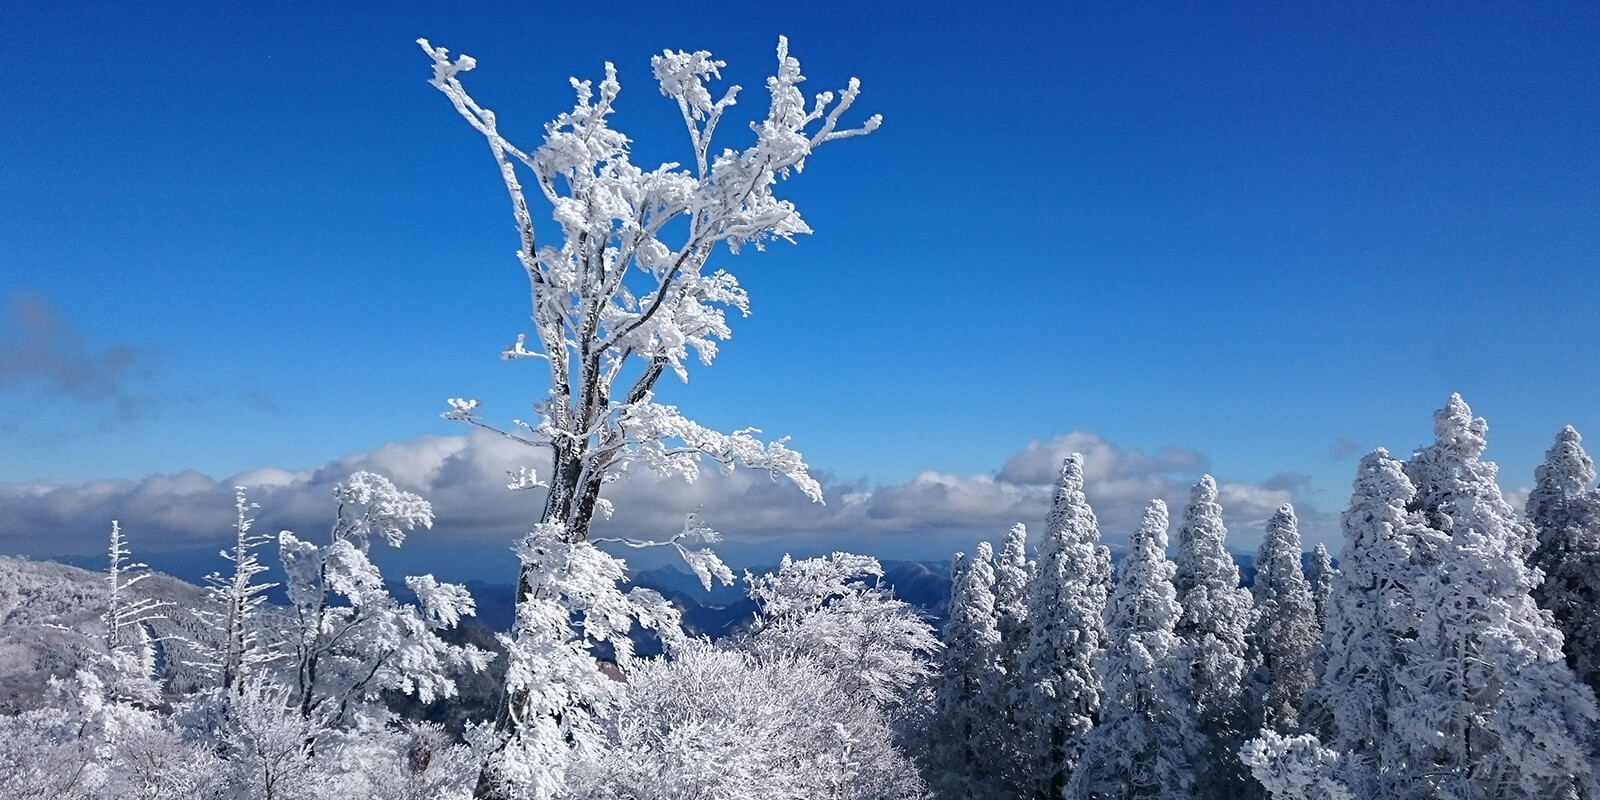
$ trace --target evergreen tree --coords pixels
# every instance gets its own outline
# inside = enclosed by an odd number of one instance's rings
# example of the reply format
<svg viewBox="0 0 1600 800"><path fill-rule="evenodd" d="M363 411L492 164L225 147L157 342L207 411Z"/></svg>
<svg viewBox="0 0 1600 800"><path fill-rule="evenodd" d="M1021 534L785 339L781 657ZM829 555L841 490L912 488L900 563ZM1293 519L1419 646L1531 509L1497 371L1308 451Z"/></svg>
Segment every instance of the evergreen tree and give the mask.
<svg viewBox="0 0 1600 800"><path fill-rule="evenodd" d="M995 605L1002 642L1002 665L1013 679L1016 677L1017 663L1026 644L1026 623L1028 594L1029 564L1026 557L1027 528L1020 522L1011 528L1004 541L1001 551L994 564L995 580Z"/></svg>
<svg viewBox="0 0 1600 800"><path fill-rule="evenodd" d="M1105 690L1102 720L1086 737L1084 755L1064 794L1070 798L1193 798L1196 776L1184 753L1182 730L1194 726L1193 709L1184 686L1188 672L1181 641L1173 631L1182 613L1172 582L1175 566L1166 558L1168 519L1165 503L1155 499L1146 510L1140 526L1129 540L1129 553L1119 566L1120 578L1108 601L1106 623L1107 646L1094 661Z"/></svg>
<svg viewBox="0 0 1600 800"><path fill-rule="evenodd" d="M1312 655L1320 635L1311 590L1301 566L1301 542L1292 505L1284 504L1271 519L1256 558L1257 574L1253 589L1256 606L1255 642L1261 661L1260 673L1264 686L1261 702L1262 725L1286 733L1298 728L1297 710L1312 681Z"/></svg>
<svg viewBox="0 0 1600 800"><path fill-rule="evenodd" d="M956 556L949 623L945 626L943 664L936 699L936 712L943 734L930 743L930 760L935 770L947 776L939 782L944 796L954 798L1001 797L993 756L1000 743L1004 704L1005 675L999 662L1001 645L995 608L995 573L991 564L992 548L988 542L981 542L972 558Z"/></svg>
<svg viewBox="0 0 1600 800"><path fill-rule="evenodd" d="M1041 798L1057 798L1081 755L1083 738L1099 719L1103 687L1092 661L1104 646L1104 616L1110 585L1110 551L1099 543L1098 522L1083 493L1082 456L1075 453L1064 459L1051 510L1048 515L1029 587L1026 625L1029 642L1020 657L1021 693L1018 716L1027 750L1024 755L1033 784L1030 793Z"/></svg>
<svg viewBox="0 0 1600 800"><path fill-rule="evenodd" d="M1407 509L1420 513L1427 525L1437 531L1449 533L1453 525L1447 514L1452 501L1462 494L1464 487L1492 478L1493 465L1479 461L1478 456L1486 447L1487 422L1482 418L1473 417L1470 409L1458 394L1452 394L1445 406L1434 413L1435 444L1416 451L1402 467L1414 488L1414 496Z"/></svg>
<svg viewBox="0 0 1600 800"><path fill-rule="evenodd" d="M1334 575L1323 642L1325 661L1321 677L1308 695L1301 721L1340 755L1340 774L1357 798L1392 796L1384 779L1398 759L1391 733L1393 708L1400 696L1394 672L1404 665L1405 646L1416 637L1420 615L1414 595L1420 576L1435 565L1444 541L1406 510L1416 493L1401 464L1381 448L1361 459L1353 486L1351 503L1340 519L1344 536L1340 570Z"/></svg>
<svg viewBox="0 0 1600 800"><path fill-rule="evenodd" d="M1214 479L1207 474L1194 486L1179 535L1174 584L1182 613L1176 628L1189 661L1189 685L1200 723L1187 733L1186 749L1191 760L1214 765L1204 774L1203 797L1233 798L1255 787L1237 754L1249 730L1244 678L1253 667L1247 641L1255 616L1250 592L1240 587L1238 566L1224 548L1226 533Z"/></svg>
<svg viewBox="0 0 1600 800"><path fill-rule="evenodd" d="M1533 539L1503 498L1496 482L1496 465L1480 459L1488 425L1455 394L1435 416L1435 444L1418 452L1408 471L1429 489L1412 502L1444 539L1438 568L1422 573L1414 591L1420 615L1417 635L1396 677L1403 694L1394 709L1393 739L1404 751L1395 779L1400 789L1408 793L1469 798L1591 798L1595 792L1591 747L1599 714L1592 691L1578 683L1562 659L1561 636L1531 598L1537 573L1524 566Z"/></svg>
<svg viewBox="0 0 1600 800"><path fill-rule="evenodd" d="M1001 700L1002 727L1000 748L991 756L1004 778L1002 782L1016 792L1024 791L1031 777L1029 772L1030 764L1024 755L1028 745L1018 721L1021 681L1019 675L1022 652L1027 646L1027 615L1028 583L1031 565L1026 556L1027 527L1019 522L1010 529L995 563L995 602L1001 643L1000 662L1005 674L1007 693Z"/></svg>
<svg viewBox="0 0 1600 800"><path fill-rule="evenodd" d="M1315 607L1316 622L1319 639L1327 624L1327 609L1335 572L1329 552L1324 544L1318 543L1313 550L1309 567L1308 579Z"/></svg>
<svg viewBox="0 0 1600 800"><path fill-rule="evenodd" d="M1564 651L1567 663L1584 683L1600 692L1600 498L1587 487L1597 478L1594 464L1581 445L1581 436L1569 425L1558 436L1535 474L1536 484L1526 503L1526 519L1536 532L1537 546L1530 563L1544 572L1544 582L1533 591L1538 606L1551 612L1564 638Z"/></svg>

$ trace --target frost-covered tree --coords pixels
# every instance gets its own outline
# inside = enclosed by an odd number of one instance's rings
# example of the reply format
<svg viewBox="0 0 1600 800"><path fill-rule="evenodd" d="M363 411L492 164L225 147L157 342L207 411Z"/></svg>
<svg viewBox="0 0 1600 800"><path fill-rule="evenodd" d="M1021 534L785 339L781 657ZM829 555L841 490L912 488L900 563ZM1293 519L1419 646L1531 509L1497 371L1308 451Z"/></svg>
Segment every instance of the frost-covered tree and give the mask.
<svg viewBox="0 0 1600 800"><path fill-rule="evenodd" d="M155 679L157 666L156 643L148 626L162 617L162 609L172 606L171 602L136 595L131 589L151 575L146 564L128 562L130 552L118 521L112 520L107 575L108 595L103 617L111 691L122 700L148 705L160 701L160 689Z"/></svg>
<svg viewBox="0 0 1600 800"><path fill-rule="evenodd" d="M433 84L486 140L509 196L519 238L518 259L529 280L533 337L522 335L502 353L506 359L543 358L549 370L549 394L535 406L536 419L504 431L481 421L475 400L452 400L446 417L486 427L521 443L548 448L552 464L539 525L559 525L568 542L585 542L595 515L606 511L600 488L631 464L694 480L705 457L728 469L740 463L788 478L815 501L822 493L798 454L779 440L763 444L750 428L723 435L652 399L656 382L667 369L686 381L690 348L702 364L709 364L730 332L725 311L748 312L748 297L732 274L709 265L722 244L730 251L811 232L793 205L773 193L779 180L799 172L814 149L827 142L872 132L881 120L876 115L858 128L840 128L840 121L859 93L854 78L839 96L824 91L809 104L798 86L805 78L780 37L777 73L766 82L771 101L765 118L751 125L756 142L742 150L712 148L713 135L739 92L736 86L714 99L708 84L725 65L706 52L667 51L650 61L661 92L679 106L690 142L689 166L671 163L647 170L631 164L629 138L609 126L620 88L610 64L601 83L573 80L577 105L547 125L542 144L531 151L517 147L500 132L495 114L469 96L460 78L477 63L418 40L433 62ZM530 177L560 231L559 246L539 246L522 176ZM496 719L502 737L532 710L506 706ZM523 567L517 602L534 602L531 591L541 579ZM523 696L507 687L506 704ZM525 487L539 483L523 472Z"/></svg>
<svg viewBox="0 0 1600 800"><path fill-rule="evenodd" d="M192 745L170 719L145 706L133 704L87 668L70 677L51 679L46 706L15 715L0 715L0 796L8 798L53 798L59 800L99 800L103 798L143 798L149 800L184 800L195 797L235 797L216 776L222 763L213 751Z"/></svg>
<svg viewBox="0 0 1600 800"><path fill-rule="evenodd" d="M1256 557L1256 578L1252 588L1257 612L1253 638L1261 660L1259 671L1264 690L1260 694L1262 724L1282 732L1291 732L1298 727L1297 713L1302 699L1313 679L1312 656L1321 634L1311 590L1301 565L1302 551L1293 505L1285 504L1279 508L1270 520Z"/></svg>
<svg viewBox="0 0 1600 800"><path fill-rule="evenodd" d="M308 800L319 797L318 788L326 785L330 777L325 760L317 758L318 749L332 730L331 709L320 705L308 715L301 713L301 705L290 686L271 680L247 679L229 698L227 714L209 732L215 739L215 749L223 755L222 771L230 796L253 800L277 800L281 798Z"/></svg>
<svg viewBox="0 0 1600 800"><path fill-rule="evenodd" d="M1067 798L1161 798L1165 800L1183 800L1195 797L1199 769L1185 756L1183 731L1195 724L1193 707L1187 692L1188 666L1183 659L1183 644L1173 630L1182 613L1172 581L1176 566L1166 558L1168 517L1164 502L1156 500L1150 504L1137 531L1130 537L1128 554L1119 566L1119 578L1107 604L1106 643L1095 664L1105 689L1100 723L1087 735L1083 755L1064 792Z"/></svg>
<svg viewBox="0 0 1600 800"><path fill-rule="evenodd" d="M398 547L410 528L432 526L432 507L417 495L399 490L387 478L368 472L356 472L334 489L339 505L328 545L318 547L284 531L278 538L290 607L297 626L287 644L296 704L305 719L316 713L328 714L335 725L348 724L361 704L378 698L384 690L416 695L424 702L457 694L452 671L484 669L491 655L470 645L452 645L439 638L438 630L455 627L463 616L474 614L474 601L463 586L437 582L431 575L406 578L407 585L418 598L419 605L401 604L389 592L377 567L367 558L371 538L377 536Z"/></svg>
<svg viewBox="0 0 1600 800"><path fill-rule="evenodd" d="M1307 576L1315 608L1317 630L1319 639L1327 623L1327 609L1332 590L1335 571L1330 554L1325 545L1319 542L1313 549Z"/></svg>
<svg viewBox="0 0 1600 800"><path fill-rule="evenodd" d="M1008 532L995 563L995 600L998 630L1001 638L1000 661L1006 680L1006 695L1000 701L1000 712L1004 727L998 749L989 754L1005 784L1021 792L1030 785L1028 744L1018 719L1019 705L1025 697L1019 690L1021 685L1020 666L1022 655L1028 644L1027 617L1028 583L1032 568L1026 554L1027 527L1017 522Z"/></svg>
<svg viewBox="0 0 1600 800"><path fill-rule="evenodd" d="M935 728L928 744L927 762L943 779L938 782L942 796L954 798L981 798L1005 796L1000 782L1004 776L1005 762L999 758L1006 740L1007 678L1002 663L1002 642L996 610L995 583L991 544L982 541L970 559L958 553L954 562L950 618L944 629L944 651L935 691Z"/></svg>
<svg viewBox="0 0 1600 800"><path fill-rule="evenodd" d="M1001 636L1002 664L1008 675L1015 678L1020 655L1026 644L1026 624L1028 581L1031 567L1026 554L1027 527L1017 522L1007 533L1000 552L994 561L995 583L995 603L998 630Z"/></svg>
<svg viewBox="0 0 1600 800"><path fill-rule="evenodd" d="M1188 683L1200 723L1189 732L1185 747L1191 760L1214 765L1203 774L1202 797L1234 797L1253 788L1237 755L1249 730L1244 678L1253 668L1247 637L1254 624L1255 613L1250 592L1240 587L1238 566L1225 549L1226 531L1213 477L1206 475L1193 487L1179 532L1173 583L1183 612L1174 630L1184 643L1190 673Z"/></svg>
<svg viewBox="0 0 1600 800"><path fill-rule="evenodd" d="M1434 417L1435 443L1419 451L1408 469L1420 485L1413 504L1444 540L1437 567L1421 574L1413 590L1419 613L1416 638L1406 644L1407 656L1395 676L1401 692L1391 711L1391 737L1403 751L1394 782L1409 793L1469 798L1573 798L1594 796L1593 745L1599 713L1592 690L1576 681L1563 659L1560 634L1530 597L1538 574L1524 565L1533 540L1498 490L1495 464L1480 459L1488 426L1455 394Z"/></svg>
<svg viewBox="0 0 1600 800"><path fill-rule="evenodd" d="M686 381L689 348L707 365L730 334L724 309L747 313L747 296L731 273L705 270L719 243L731 250L811 232L793 205L773 194L778 181L802 170L810 154L823 143L869 133L880 124L876 115L856 129L838 127L860 90L854 78L838 98L826 91L807 107L799 64L780 37L777 73L766 82L772 100L766 118L751 126L757 142L743 150L713 150L712 136L740 90L733 86L715 100L708 85L726 65L708 53L667 51L650 59L661 93L678 104L690 139L692 166L669 163L648 171L630 163L629 139L609 126L620 87L610 63L600 85L574 79L577 106L547 125L543 143L530 153L514 145L498 129L496 115L469 97L459 77L477 63L418 40L435 64L432 83L488 142L511 200L520 242L517 256L530 281L534 350L524 335L503 354L507 359L542 357L549 367L550 393L536 408L538 420L507 436L552 450L552 476L541 522L564 522L574 542L586 538L602 484L628 461L693 480L702 456L731 467L736 461L788 477L815 499L821 493L796 454L779 441L762 445L749 429L726 435L707 430L650 398L655 382L668 368ZM535 246L535 227L517 165L527 170L562 233L560 246ZM473 401L453 401L448 417L479 423Z"/></svg>
<svg viewBox="0 0 1600 800"><path fill-rule="evenodd" d="M1421 576L1436 566L1443 539L1406 510L1416 493L1401 464L1380 448L1361 459L1348 507L1341 517L1343 540L1340 571L1334 576L1324 637L1324 667L1317 683L1309 693L1302 721L1340 757L1340 774L1356 797L1392 797L1387 777L1401 759L1393 735L1392 709L1401 697L1395 674L1406 664L1407 646L1417 635L1420 613L1415 595Z"/></svg>
<svg viewBox="0 0 1600 800"><path fill-rule="evenodd" d="M1563 636L1566 661L1579 678L1592 688L1600 692L1600 498L1590 487L1596 477L1594 463L1582 447L1580 434L1569 425L1558 434L1542 465L1535 470L1535 485L1526 504L1526 520L1536 533L1537 547L1529 563L1544 572L1544 580L1532 593L1540 607L1551 612Z"/></svg>
<svg viewBox="0 0 1600 800"><path fill-rule="evenodd" d="M257 582L257 577L268 570L258 557L258 550L273 539L269 536L252 532L254 520L248 514L259 506L247 500L244 487L235 487L236 512L234 545L231 551L222 551L220 555L232 565L231 575L213 573L207 578L209 594L219 607L213 620L220 646L207 665L214 671L218 687L225 692L241 690L243 680L252 668L271 660L273 656L260 640L260 616L265 592L277 585Z"/></svg>
<svg viewBox="0 0 1600 800"><path fill-rule="evenodd" d="M1024 747L1023 756L1032 785L1025 788L1033 797L1057 798L1080 759L1085 734L1099 721L1104 689L1093 661L1105 645L1105 608L1111 580L1109 549L1101 545L1097 519L1083 492L1082 455L1072 454L1064 458L1051 509L1048 513L1028 589L1025 647L1020 656L1017 718Z"/></svg>

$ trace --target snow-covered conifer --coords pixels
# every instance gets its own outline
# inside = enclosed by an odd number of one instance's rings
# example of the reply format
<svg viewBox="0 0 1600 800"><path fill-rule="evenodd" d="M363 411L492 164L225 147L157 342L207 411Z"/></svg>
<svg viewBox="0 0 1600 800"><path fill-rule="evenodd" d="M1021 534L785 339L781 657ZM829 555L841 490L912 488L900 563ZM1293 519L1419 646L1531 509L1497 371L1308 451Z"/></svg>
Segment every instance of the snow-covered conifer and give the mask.
<svg viewBox="0 0 1600 800"><path fill-rule="evenodd" d="M1019 522L1009 530L994 565L995 579L995 605L1002 644L1002 665L1014 680L1016 674L1016 664L1025 645L1028 582L1030 566L1026 556L1027 528Z"/></svg>
<svg viewBox="0 0 1600 800"><path fill-rule="evenodd" d="M1327 622L1327 608L1332 589L1335 571L1330 554L1325 545L1319 542L1312 551L1307 577L1315 607L1317 631L1319 640Z"/></svg>
<svg viewBox="0 0 1600 800"><path fill-rule="evenodd" d="M1130 537L1128 554L1119 567L1119 579L1107 603L1106 645L1095 661L1105 690L1101 722L1087 735L1083 755L1064 792L1068 798L1193 798L1198 772L1192 768L1183 748L1183 729L1194 726L1193 710L1185 685L1189 666L1182 660L1184 646L1173 630L1182 613L1171 581L1176 567L1166 558L1168 517L1164 502L1156 500L1150 504L1137 531Z"/></svg>
<svg viewBox="0 0 1600 800"><path fill-rule="evenodd" d="M1402 751L1393 781L1404 794L1482 798L1592 797L1596 790L1591 758L1596 723L1600 718L1592 691L1578 682L1564 664L1559 633L1530 597L1538 573L1525 567L1532 539L1501 496L1494 463L1480 460L1488 425L1455 396L1435 416L1435 444L1418 452L1415 473L1429 492L1414 503L1444 539L1437 568L1422 573L1413 591L1420 614L1416 639L1405 644L1406 657L1395 677L1402 695L1392 709L1391 736Z"/></svg>
<svg viewBox="0 0 1600 800"><path fill-rule="evenodd" d="M1448 535L1454 526L1449 514L1454 501L1468 491L1467 487L1494 481L1495 466L1491 463L1480 461L1478 457L1486 447L1487 422L1482 418L1473 416L1471 410L1458 394L1452 394L1445 406L1433 413L1435 443L1417 450L1402 466L1414 489L1414 496L1407 509L1421 514L1421 521L1434 530ZM1518 525L1523 544L1529 549L1523 556L1531 555L1532 538Z"/></svg>
<svg viewBox="0 0 1600 800"><path fill-rule="evenodd" d="M1020 697L1016 707L1025 763L1033 782L1030 793L1038 797L1057 798L1080 758L1085 734L1099 721L1104 689L1093 661L1105 645L1104 617L1111 575L1109 550L1101 545L1097 520L1083 493L1082 456L1074 453L1064 458L1051 509L1047 516L1028 590L1026 627L1027 643L1019 658Z"/></svg>
<svg viewBox="0 0 1600 800"><path fill-rule="evenodd" d="M1380 448L1360 460L1349 506L1342 516L1343 543L1340 570L1334 575L1323 642L1324 668L1317 683L1309 693L1302 719L1335 752L1341 754L1340 774L1356 797L1390 796L1384 776L1397 760L1391 736L1393 707L1401 697L1393 675L1404 663L1404 646L1415 637L1420 614L1414 594L1421 575L1436 565L1442 539L1406 511L1416 493L1401 464Z"/></svg>
<svg viewBox="0 0 1600 800"><path fill-rule="evenodd" d="M1532 593L1541 608L1550 611L1563 635L1566 660L1579 678L1593 689L1600 692L1600 497L1589 488L1596 478L1594 463L1582 447L1580 434L1569 425L1558 436L1535 474L1535 485L1526 504L1526 519L1537 535L1537 546L1530 563L1544 573L1544 581Z"/></svg>
<svg viewBox="0 0 1600 800"><path fill-rule="evenodd" d="M930 744L928 761L935 771L947 777L939 782L943 796L972 798L1003 797L999 782L1003 763L995 759L1005 741L1006 676L1000 662L1002 642L997 625L991 545L982 541L971 559L956 554L949 622L945 625L942 667L937 683L935 716L939 729Z"/></svg>
<svg viewBox="0 0 1600 800"><path fill-rule="evenodd" d="M1027 619L1028 582L1032 567L1026 555L1027 527L1018 522L1008 531L1001 550L995 561L995 585L996 607L1001 644L1000 663L1005 673L1006 687L1005 697L1000 698L1003 727L1000 747L990 757L1004 776L1004 783L1020 793L1029 785L1029 764L1025 754L1028 749L1018 718L1019 704L1024 697L1018 690L1021 685L1019 664L1028 642Z"/></svg>
<svg viewBox="0 0 1600 800"><path fill-rule="evenodd" d="M1188 685L1198 712L1199 726L1187 732L1189 739L1185 745L1190 757L1214 765L1203 774L1202 797L1235 797L1253 787L1237 754L1249 730L1244 678L1253 667L1247 641L1256 616L1249 591L1240 587L1238 566L1225 549L1226 531L1214 479L1206 474L1194 487L1179 531L1173 583L1183 611L1175 630L1184 643L1190 671Z"/></svg>
<svg viewBox="0 0 1600 800"><path fill-rule="evenodd" d="M1266 687L1260 702L1263 725L1285 733L1297 728L1297 712L1304 694L1312 682L1312 656L1321 633L1315 618L1315 607L1309 584L1301 567L1302 550L1293 507L1285 503L1270 519L1256 558L1256 577L1253 588L1257 612L1254 636Z"/></svg>

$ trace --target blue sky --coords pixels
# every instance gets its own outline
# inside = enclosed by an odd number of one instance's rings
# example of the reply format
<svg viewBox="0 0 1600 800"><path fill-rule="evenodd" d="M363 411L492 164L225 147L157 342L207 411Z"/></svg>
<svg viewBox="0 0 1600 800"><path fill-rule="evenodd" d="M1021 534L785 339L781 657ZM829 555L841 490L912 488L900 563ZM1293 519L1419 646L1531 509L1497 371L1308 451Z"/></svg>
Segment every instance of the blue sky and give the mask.
<svg viewBox="0 0 1600 800"><path fill-rule="evenodd" d="M40 552L101 533L89 496L126 496L194 470L194 502L215 502L216 487L264 467L297 476L401 453L476 446L438 416L446 396L479 396L491 417L515 418L543 389L537 363L502 364L497 352L522 328L526 299L504 196L483 145L432 87L417 36L479 59L467 86L524 143L572 101L567 76L596 77L614 60L624 87L616 126L634 137L637 164L684 158L681 129L649 78L648 56L665 48L712 50L755 114L778 34L787 34L816 91L862 79L861 110L885 115L879 133L826 147L785 190L817 233L798 242L720 260L750 291L753 308L713 366L659 392L704 424L786 435L828 479L833 536L869 518L932 549L1002 532L1005 513L1036 524L1037 496L973 516L952 503L948 520L898 520L892 503L852 522L836 498L906 491L948 478L942 498L1019 475L1015 463L1064 443L1104 445L1106 476L1172 493L1206 470L1237 489L1239 546L1254 547L1261 508L1292 496L1318 538L1332 542L1358 454L1380 444L1403 454L1430 438L1429 413L1457 390L1486 418L1507 491L1523 485L1562 424L1600 432L1600 47L1600 8L1592 4L1154 3L696 5L692 12L657 4L389 4L381 11L310 2L246 8L64 3L0 9L0 41L10 59L0 142L0 452L1 503L36 532L0 532L0 549ZM760 524L730 511L721 525L732 534L772 535L788 510ZM191 542L207 524L151 517L146 527ZM52 512L18 509L49 492ZM1108 510L1109 536L1134 522Z"/></svg>

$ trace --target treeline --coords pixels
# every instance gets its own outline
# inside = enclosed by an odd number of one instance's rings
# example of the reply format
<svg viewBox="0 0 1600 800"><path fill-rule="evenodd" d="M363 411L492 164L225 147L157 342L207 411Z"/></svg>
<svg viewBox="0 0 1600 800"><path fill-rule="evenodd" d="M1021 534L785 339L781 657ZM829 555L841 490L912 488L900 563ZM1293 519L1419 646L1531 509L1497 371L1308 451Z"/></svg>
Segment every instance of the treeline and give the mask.
<svg viewBox="0 0 1600 800"><path fill-rule="evenodd" d="M948 798L1435 798L1595 798L1600 638L1600 495L1589 488L1597 474L1572 427L1562 431L1539 470L1522 519L1502 497L1494 464L1481 460L1488 426L1454 395L1435 416L1435 443L1401 462L1380 448L1362 459L1342 524L1344 543L1337 571L1320 544L1305 571L1294 509L1285 504L1267 524L1251 589L1240 588L1212 478L1201 478L1178 524L1175 557L1168 559L1170 518L1161 500L1151 502L1113 581L1110 557L1084 493L1081 458L1067 457L1034 560L1025 559L1022 527L1014 528L997 558L987 544L958 560L934 712L924 740L924 762L936 793Z"/></svg>

